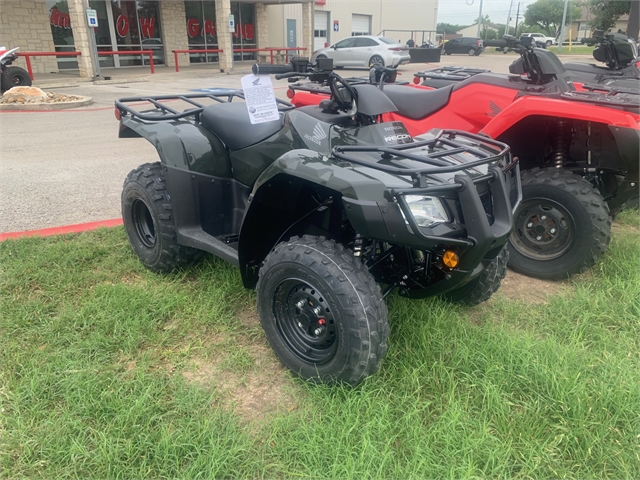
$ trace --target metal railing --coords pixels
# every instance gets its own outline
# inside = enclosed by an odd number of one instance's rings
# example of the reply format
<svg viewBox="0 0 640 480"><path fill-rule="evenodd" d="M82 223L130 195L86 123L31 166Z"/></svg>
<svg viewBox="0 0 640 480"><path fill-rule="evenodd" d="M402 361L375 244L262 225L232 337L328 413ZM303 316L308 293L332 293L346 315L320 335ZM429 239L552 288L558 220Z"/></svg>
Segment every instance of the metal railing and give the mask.
<svg viewBox="0 0 640 480"><path fill-rule="evenodd" d="M40 57L45 56L64 57L81 56L81 52L19 52L18 55L25 58L28 73L32 81L34 77L31 60L32 57ZM131 55L138 55L142 56L147 55L149 56L149 64L151 73L155 74L155 69L152 50L133 50L131 51L98 51L98 56Z"/></svg>
<svg viewBox="0 0 640 480"><path fill-rule="evenodd" d="M32 81L34 80L34 76L31 61L31 57L44 56L57 56L69 57L73 56L77 57L81 55L81 52L19 52L18 56L26 58L25 59L28 73Z"/></svg>
<svg viewBox="0 0 640 480"><path fill-rule="evenodd" d="M273 64L276 57L273 55L284 55L284 59L285 63L289 61L289 56L292 51L298 52L307 50L306 48L300 47L267 47L263 48L234 48L233 53L263 52L267 52L270 59L270 63ZM185 53L191 54L192 53L223 53L225 50L217 49L178 49L172 51L174 55L175 65L175 71L179 73L179 65L178 54Z"/></svg>

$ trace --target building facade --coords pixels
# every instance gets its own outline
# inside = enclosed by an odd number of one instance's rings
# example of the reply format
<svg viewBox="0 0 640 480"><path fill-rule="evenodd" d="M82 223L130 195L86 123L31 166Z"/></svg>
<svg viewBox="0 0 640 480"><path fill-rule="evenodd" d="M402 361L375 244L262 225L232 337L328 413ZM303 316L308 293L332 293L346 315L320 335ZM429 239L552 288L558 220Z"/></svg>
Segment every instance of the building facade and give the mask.
<svg viewBox="0 0 640 480"><path fill-rule="evenodd" d="M389 38L405 43L413 31L436 31L438 0L316 0L314 4L313 19L313 49L316 50L333 44L349 36L386 34ZM269 43L276 45L293 46L301 34L301 26L302 10L301 5L293 4L289 5L273 5L268 7Z"/></svg>
<svg viewBox="0 0 640 480"><path fill-rule="evenodd" d="M410 36L401 30L435 30L438 0L263 0L259 2L217 0L0 0L0 44L12 48L18 46L25 52L81 52L78 57L37 57L32 61L34 72L55 72L68 69L78 69L81 76L92 77L94 70L90 45L90 35L94 37L102 68L118 68L149 64L148 56L132 54L114 55L106 52L135 52L141 50L152 50L154 64L174 66L173 50L224 50L220 53L193 52L183 54L184 61L192 64L213 63L223 71L232 69L232 60L248 60L256 58L252 49L271 47L301 47L307 49L305 55L348 36L371 34L392 30L387 35L404 43ZM98 28L88 27L86 8L96 10ZM246 51L231 54L232 48Z"/></svg>

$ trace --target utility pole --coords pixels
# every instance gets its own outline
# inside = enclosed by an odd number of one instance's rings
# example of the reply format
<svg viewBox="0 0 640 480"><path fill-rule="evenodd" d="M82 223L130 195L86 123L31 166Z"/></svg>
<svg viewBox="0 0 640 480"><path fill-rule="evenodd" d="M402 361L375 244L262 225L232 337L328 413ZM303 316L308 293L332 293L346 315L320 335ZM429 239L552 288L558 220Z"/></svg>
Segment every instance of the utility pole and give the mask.
<svg viewBox="0 0 640 480"><path fill-rule="evenodd" d="M517 9L516 19L515 28L515 34L517 37L517 31L519 19L520 14L519 14L521 2L518 2Z"/></svg>
<svg viewBox="0 0 640 480"><path fill-rule="evenodd" d="M564 40L565 28L566 17L567 13L568 5L569 0L565 0L563 13L561 29L559 42L558 43L558 53L562 53L562 44Z"/></svg>
<svg viewBox="0 0 640 480"><path fill-rule="evenodd" d="M510 3L507 19L505 30L505 34L509 34L509 26L511 13L513 4L513 0L511 0Z"/></svg>
<svg viewBox="0 0 640 480"><path fill-rule="evenodd" d="M482 17L482 12L483 0L480 0L479 15L478 20L478 24L477 37L481 37Z"/></svg>

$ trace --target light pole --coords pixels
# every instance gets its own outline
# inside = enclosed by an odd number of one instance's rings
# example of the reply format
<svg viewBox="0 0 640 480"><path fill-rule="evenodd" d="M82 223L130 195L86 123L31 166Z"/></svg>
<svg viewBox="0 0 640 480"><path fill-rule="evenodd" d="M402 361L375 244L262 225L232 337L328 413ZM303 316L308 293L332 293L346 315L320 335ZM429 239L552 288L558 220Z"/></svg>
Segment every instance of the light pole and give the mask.
<svg viewBox="0 0 640 480"><path fill-rule="evenodd" d="M569 0L565 0L563 14L561 28L560 34L560 38L558 44L558 53L562 53L562 44L564 40L565 26L567 12Z"/></svg>
<svg viewBox="0 0 640 480"><path fill-rule="evenodd" d="M513 0L511 0L508 13L506 25L505 30L505 34L509 34L509 26L511 13L513 4Z"/></svg>
<svg viewBox="0 0 640 480"><path fill-rule="evenodd" d="M480 37L482 22L482 12L483 0L480 0L479 14L478 19L478 24L477 37Z"/></svg>

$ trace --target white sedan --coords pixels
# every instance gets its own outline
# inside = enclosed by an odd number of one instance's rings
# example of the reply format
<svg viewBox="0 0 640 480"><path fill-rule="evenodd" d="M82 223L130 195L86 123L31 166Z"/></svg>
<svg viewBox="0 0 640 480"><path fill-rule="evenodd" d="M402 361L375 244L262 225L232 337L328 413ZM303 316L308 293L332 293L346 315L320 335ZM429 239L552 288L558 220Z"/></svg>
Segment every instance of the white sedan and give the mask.
<svg viewBox="0 0 640 480"><path fill-rule="evenodd" d="M370 67L374 65L389 66L395 67L410 62L409 48L385 37L369 36L354 36L342 40L331 46L315 51L312 56L311 61L315 61L318 58L332 58L334 66L339 67Z"/></svg>

